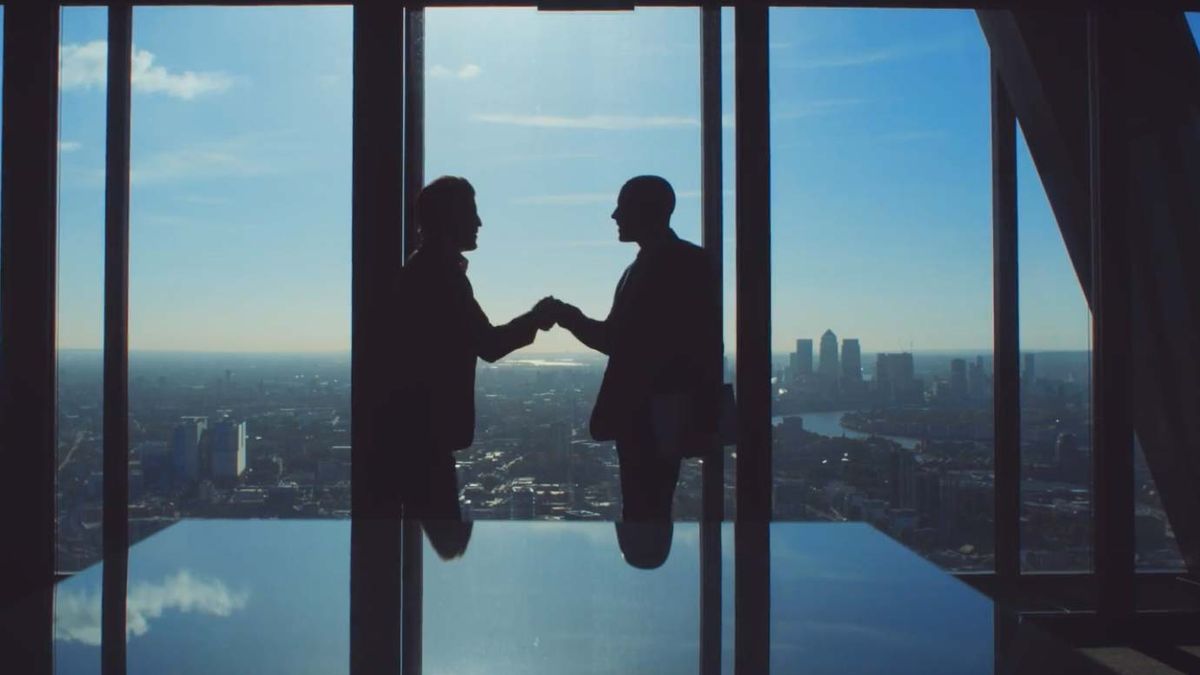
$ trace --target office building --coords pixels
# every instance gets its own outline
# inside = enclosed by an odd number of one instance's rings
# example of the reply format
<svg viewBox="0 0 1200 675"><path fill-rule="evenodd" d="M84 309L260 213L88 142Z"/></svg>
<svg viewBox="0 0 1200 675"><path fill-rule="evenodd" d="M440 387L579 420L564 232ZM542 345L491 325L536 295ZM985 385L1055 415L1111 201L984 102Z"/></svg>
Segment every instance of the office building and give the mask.
<svg viewBox="0 0 1200 675"><path fill-rule="evenodd" d="M810 339L797 339L795 351L792 356L791 364L793 376L798 378L813 374L813 341Z"/></svg>
<svg viewBox="0 0 1200 675"><path fill-rule="evenodd" d="M207 417L199 416L183 416L174 428L172 440L172 458L175 481L185 484L195 482L201 476L201 447L208 425Z"/></svg>
<svg viewBox="0 0 1200 675"><path fill-rule="evenodd" d="M821 336L819 360L819 373L825 381L836 382L840 374L837 337L832 330L828 330Z"/></svg>
<svg viewBox="0 0 1200 675"><path fill-rule="evenodd" d="M966 360L957 358L951 361L950 366L950 392L953 398L961 400L968 397L968 377Z"/></svg>
<svg viewBox="0 0 1200 675"><path fill-rule="evenodd" d="M238 479L246 469L246 423L223 419L212 426L210 433L211 471L213 479Z"/></svg>
<svg viewBox="0 0 1200 675"><path fill-rule="evenodd" d="M842 341L841 360L841 374L843 382L855 384L862 381L862 371L860 341L855 338L849 338Z"/></svg>

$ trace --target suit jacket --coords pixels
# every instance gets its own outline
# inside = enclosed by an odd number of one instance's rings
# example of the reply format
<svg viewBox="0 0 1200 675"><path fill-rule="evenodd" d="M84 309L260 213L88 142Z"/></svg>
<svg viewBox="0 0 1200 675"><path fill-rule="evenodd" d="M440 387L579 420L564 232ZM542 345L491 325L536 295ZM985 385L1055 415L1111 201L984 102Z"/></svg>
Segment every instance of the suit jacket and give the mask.
<svg viewBox="0 0 1200 675"><path fill-rule="evenodd" d="M670 230L667 240L640 252L619 281L610 313L595 332L598 344L589 345L610 356L590 422L590 432L596 440L622 440L646 434L650 428L652 401L659 394L683 394L690 397L698 431L715 431L720 388L720 323L716 301L716 278L707 254L702 248L680 239Z"/></svg>
<svg viewBox="0 0 1200 675"><path fill-rule="evenodd" d="M436 452L447 452L467 447L472 444L475 422L475 370L478 357L491 362L533 342L537 329L532 316L525 314L504 325L493 326L474 297L472 287L466 275L466 259L456 253L421 249L412 255L398 277L397 304L399 312L395 380L394 410L400 427L398 431L417 446Z"/></svg>

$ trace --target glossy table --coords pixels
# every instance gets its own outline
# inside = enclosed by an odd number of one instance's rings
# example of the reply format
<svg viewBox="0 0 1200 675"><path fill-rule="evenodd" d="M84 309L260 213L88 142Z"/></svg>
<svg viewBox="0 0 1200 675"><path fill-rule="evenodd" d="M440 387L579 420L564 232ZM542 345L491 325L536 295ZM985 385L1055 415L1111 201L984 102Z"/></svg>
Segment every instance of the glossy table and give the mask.
<svg viewBox="0 0 1200 675"><path fill-rule="evenodd" d="M770 549L751 552L769 559L769 603L738 607L733 570L745 551L735 545L733 524L714 526L704 548L699 524L675 523L666 560L653 569L655 548L665 552L663 531L623 533L624 555L613 523L492 521L457 530L433 529L442 555L425 541L418 567L407 577L418 589L420 622L409 622L407 639L420 646L420 670L425 673L698 673L702 662L701 616L719 620L719 631L709 633L708 672L734 673L735 619L761 612L770 629L769 662L772 673L996 673L995 620L1002 615L988 599L865 524L774 524L762 531ZM129 554L126 644L128 673L344 673L350 671L352 569L350 521L183 521L133 546ZM55 603L55 671L70 674L100 673L101 572L99 564L58 584ZM359 584L360 602L387 609L401 604L394 586ZM370 672L402 672L398 664L371 664ZM360 621L355 630L379 632L379 626ZM382 637L400 643L400 634Z"/></svg>

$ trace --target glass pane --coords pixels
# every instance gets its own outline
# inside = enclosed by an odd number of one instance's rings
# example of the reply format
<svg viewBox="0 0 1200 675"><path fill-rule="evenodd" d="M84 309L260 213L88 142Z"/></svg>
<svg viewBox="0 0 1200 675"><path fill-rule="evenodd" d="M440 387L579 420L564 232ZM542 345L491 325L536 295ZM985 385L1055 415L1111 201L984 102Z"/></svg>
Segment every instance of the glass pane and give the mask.
<svg viewBox="0 0 1200 675"><path fill-rule="evenodd" d="M1020 341L1022 354L1021 391L1022 514L1021 527L1022 569L1030 571L1075 571L1091 569L1092 518L1091 501L1091 320L1090 311L1023 135L1018 133L1018 230Z"/></svg>
<svg viewBox="0 0 1200 675"><path fill-rule="evenodd" d="M138 8L134 15L130 308L131 526L135 540L183 517L344 517L349 515L351 182L351 9L343 8Z"/></svg>
<svg viewBox="0 0 1200 675"><path fill-rule="evenodd" d="M1134 470L1135 492L1135 544L1136 566L1137 570L1154 571L1168 570L1181 571L1187 568L1170 524L1155 481L1147 463L1141 443L1135 435L1135 461Z"/></svg>
<svg viewBox="0 0 1200 675"><path fill-rule="evenodd" d="M736 183L735 44L735 11L731 8L722 8L722 61L721 65L722 101L722 137L723 241L722 286L724 359L723 364L724 382L736 387L736 210L735 187ZM731 521L736 517L736 446L729 446L724 451L724 518Z"/></svg>
<svg viewBox="0 0 1200 675"><path fill-rule="evenodd" d="M103 489L102 426L102 374L105 202L107 14L103 8L69 7L61 12L60 77L58 252L58 347L57 496L58 500L57 569L63 572L78 571L96 562L101 558Z"/></svg>
<svg viewBox="0 0 1200 675"><path fill-rule="evenodd" d="M638 251L633 244L620 244L611 216L621 184L637 174L660 174L673 185L677 201L671 224L681 239L700 242L699 20L696 11L640 9L632 13L541 13L531 10L430 10L426 12L426 182L443 175L464 176L473 184L483 227L467 273L479 304L497 326L526 311L542 296L554 295L598 319L608 316L618 282ZM456 453L464 516L471 518L616 519L623 509L617 455L612 442L592 440L589 420L607 360L561 328L539 333L532 345L494 363L478 362L474 445ZM700 463L683 461L674 498L673 516L682 520L700 517Z"/></svg>
<svg viewBox="0 0 1200 675"><path fill-rule="evenodd" d="M990 110L988 49L972 11L776 9L771 11L772 225L772 344L775 352L774 413L775 516L787 520L864 520L946 568L965 571L992 568L992 327Z"/></svg>

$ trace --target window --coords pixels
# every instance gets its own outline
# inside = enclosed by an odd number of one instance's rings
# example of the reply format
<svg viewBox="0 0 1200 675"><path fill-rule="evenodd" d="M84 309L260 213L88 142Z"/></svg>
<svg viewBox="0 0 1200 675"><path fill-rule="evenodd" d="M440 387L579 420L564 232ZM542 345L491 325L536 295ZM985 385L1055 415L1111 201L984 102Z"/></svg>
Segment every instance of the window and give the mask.
<svg viewBox="0 0 1200 675"><path fill-rule="evenodd" d="M617 13L545 13L528 10L425 10L425 179L461 174L473 183L482 221L478 250L470 253L470 277L479 303L497 325L527 310L540 297L551 294L600 319L607 315L618 280L636 255L635 245L618 243L611 215L622 183L636 175L657 173L672 183L678 200L671 224L681 238L700 244L701 212L699 13L696 9L643 9ZM490 670L526 671L581 658L615 671L690 672L697 668L699 557L693 544L698 528L693 522L674 525L675 547L648 572L633 568L645 539L610 523L584 523L566 549L550 543L561 532L550 523L512 525L467 529L469 541L425 528L432 547L425 548L424 602L441 610L425 618L422 656L425 670L467 671L478 668L484 653ZM621 491L615 448L590 439L588 421L606 361L559 328L538 335L535 344L494 364L478 363L475 445L456 454L463 515L469 519L620 519ZM684 462L672 510L676 520L696 520L701 510L701 465L695 460ZM610 602L612 587L660 598L656 616L629 614L630 606ZM597 626L627 634L620 649L596 652L590 638ZM634 639L647 626L675 626L667 643ZM476 579L488 579L475 596L456 592ZM446 618L468 616L471 647L463 649L464 624ZM516 588L529 597L520 607L504 602ZM470 609L446 611L445 603L470 597ZM462 558L441 564L435 555L452 556L457 547L468 547ZM492 572L476 574L481 563Z"/></svg>
<svg viewBox="0 0 1200 675"><path fill-rule="evenodd" d="M1018 251L1021 366L1021 431L1022 481L1021 564L1024 571L1090 571L1092 563L1091 445L1091 314L1023 135L1018 133Z"/></svg>
<svg viewBox="0 0 1200 675"><path fill-rule="evenodd" d="M351 8L141 8L134 13L130 245L130 524L134 541L182 517L344 517L349 515L350 367Z"/></svg>
<svg viewBox="0 0 1200 675"><path fill-rule="evenodd" d="M775 517L790 520L865 520L948 569L991 569L993 504L991 198L988 51L973 12L933 11L775 9L771 11L772 313Z"/></svg>
<svg viewBox="0 0 1200 675"><path fill-rule="evenodd" d="M100 560L103 504L103 406L102 361L105 228L107 15L103 8L70 7L62 9L60 48L60 110L58 156L59 185L58 234L58 322L57 569L64 572L78 571Z"/></svg>
<svg viewBox="0 0 1200 675"><path fill-rule="evenodd" d="M461 174L473 183L483 224L478 251L470 253L470 277L478 301L496 325L528 310L541 296L553 295L600 319L607 315L618 279L636 255L635 245L619 243L611 216L621 184L637 174L658 174L672 182L678 202L671 222L679 237L700 244L699 12L641 8L631 13L541 13L531 10L427 10L425 22L425 179ZM606 361L559 328L538 335L535 344L494 364L479 362L475 445L456 454L464 515L469 518L553 518L614 519L620 515L621 497L616 454L612 444L592 441L587 425ZM682 520L700 516L700 463L688 460L682 467L673 516Z"/></svg>

